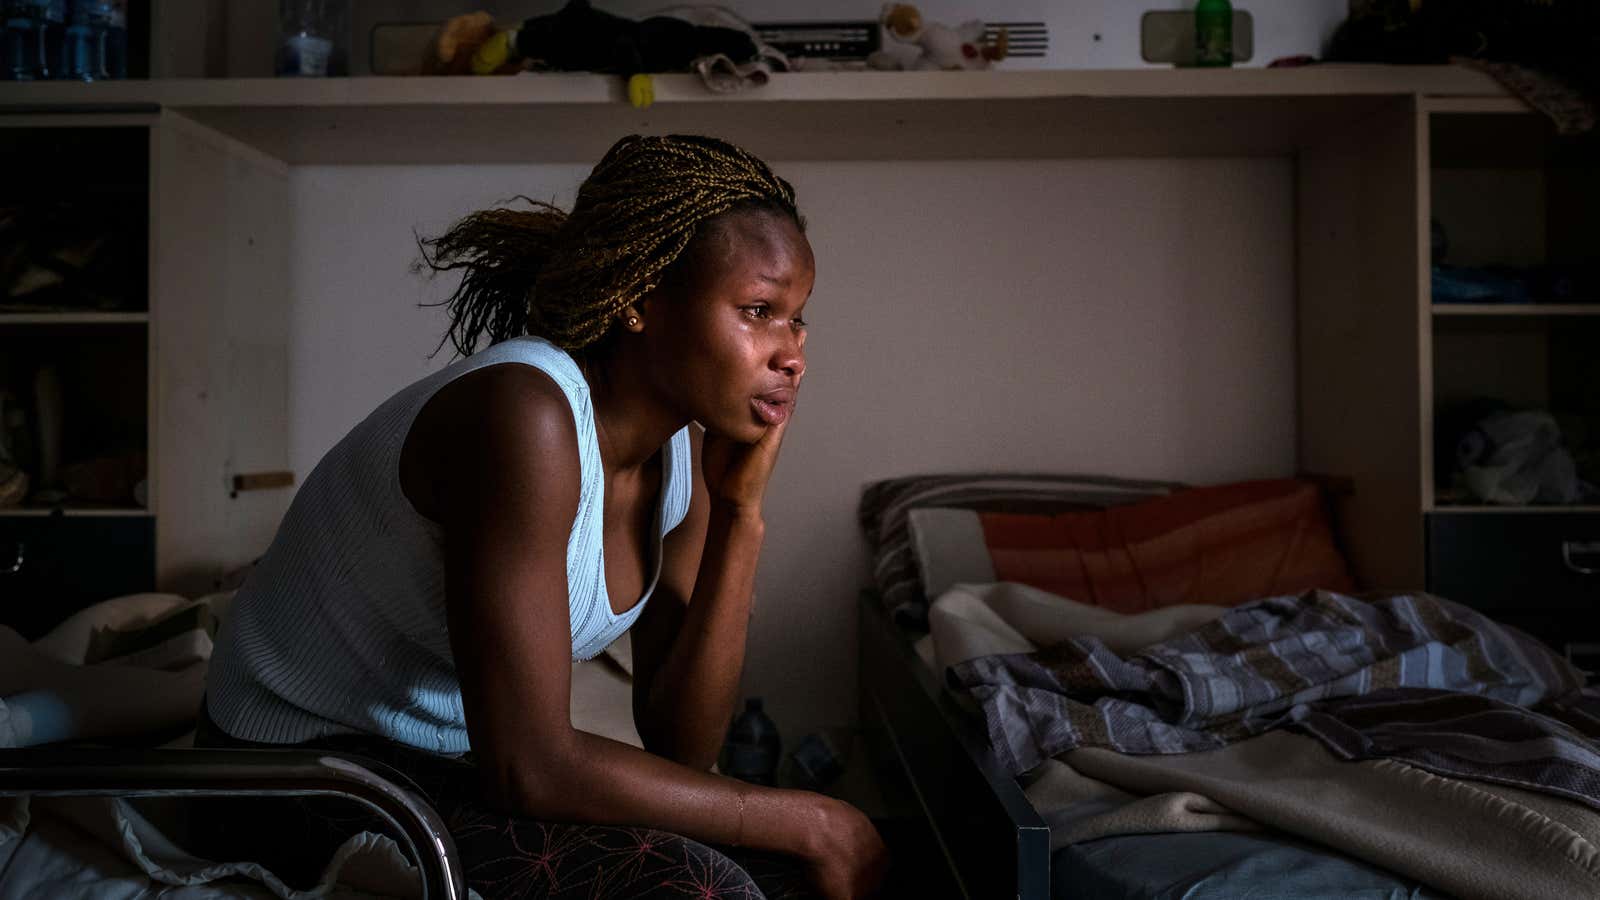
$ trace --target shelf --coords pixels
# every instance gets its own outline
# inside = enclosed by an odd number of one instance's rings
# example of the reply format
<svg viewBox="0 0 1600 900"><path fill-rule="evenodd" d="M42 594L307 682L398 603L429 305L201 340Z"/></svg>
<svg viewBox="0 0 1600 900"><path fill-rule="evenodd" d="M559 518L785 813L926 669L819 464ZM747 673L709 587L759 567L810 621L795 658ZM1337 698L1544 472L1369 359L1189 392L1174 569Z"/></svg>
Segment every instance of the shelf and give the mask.
<svg viewBox="0 0 1600 900"><path fill-rule="evenodd" d="M1436 505L1424 511L1430 514L1522 514L1526 513L1543 514L1591 514L1600 513L1600 505L1564 505L1548 504L1546 505L1512 506L1504 505Z"/></svg>
<svg viewBox="0 0 1600 900"><path fill-rule="evenodd" d="M144 312L88 312L82 313L72 312L50 313L12 313L0 312L0 327L8 325L92 325L147 324L150 320L149 314Z"/></svg>
<svg viewBox="0 0 1600 900"><path fill-rule="evenodd" d="M1600 303L1579 304L1433 304L1432 311L1435 316L1538 317L1543 316L1600 316Z"/></svg>
<svg viewBox="0 0 1600 900"><path fill-rule="evenodd" d="M47 517L57 515L68 517L119 517L138 518L153 517L153 512L149 509L134 507L71 507L57 508L17 507L15 508L0 508L0 518L13 517Z"/></svg>
<svg viewBox="0 0 1600 900"><path fill-rule="evenodd" d="M774 159L896 159L1139 156L1283 155L1403 97L1507 97L1505 90L1483 73L1452 66L1325 65L1282 69L1177 69L780 73L761 87L733 94L713 94L693 75L656 76L654 106L636 111L627 102L622 78L565 73L492 77L375 77L332 79L235 79L11 84L0 95L0 113L33 116L94 112L139 114L171 109L287 163L373 163L594 162L619 135L635 132L691 131L718 134Z"/></svg>

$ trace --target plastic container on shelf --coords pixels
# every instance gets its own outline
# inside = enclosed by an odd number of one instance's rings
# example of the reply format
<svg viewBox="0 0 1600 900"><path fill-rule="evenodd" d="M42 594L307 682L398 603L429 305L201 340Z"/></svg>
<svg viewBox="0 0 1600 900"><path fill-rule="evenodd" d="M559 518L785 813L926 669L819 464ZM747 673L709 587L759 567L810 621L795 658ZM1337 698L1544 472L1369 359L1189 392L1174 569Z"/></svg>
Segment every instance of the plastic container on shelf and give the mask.
<svg viewBox="0 0 1600 900"><path fill-rule="evenodd" d="M1196 52L1195 65L1203 67L1227 67L1232 65L1234 60L1232 27L1233 21L1233 9L1229 0L1199 0L1194 7L1196 27Z"/></svg>
<svg viewBox="0 0 1600 900"><path fill-rule="evenodd" d="M108 4L111 8L101 39L103 65L110 79L128 79L128 27L127 0L113 0Z"/></svg>
<svg viewBox="0 0 1600 900"><path fill-rule="evenodd" d="M50 78L59 69L66 0L0 0L0 27L3 31L3 48L4 66L0 76L7 80L37 80Z"/></svg>
<svg viewBox="0 0 1600 900"><path fill-rule="evenodd" d="M119 22L123 24L123 40L125 44L125 12L118 8L123 4L109 0L70 0L63 40L61 77L70 80L92 81L112 78L108 49L111 29Z"/></svg>
<svg viewBox="0 0 1600 900"><path fill-rule="evenodd" d="M349 9L348 0L280 0L280 30L275 65L276 75L284 77L317 77L340 76L348 74L348 51Z"/></svg>

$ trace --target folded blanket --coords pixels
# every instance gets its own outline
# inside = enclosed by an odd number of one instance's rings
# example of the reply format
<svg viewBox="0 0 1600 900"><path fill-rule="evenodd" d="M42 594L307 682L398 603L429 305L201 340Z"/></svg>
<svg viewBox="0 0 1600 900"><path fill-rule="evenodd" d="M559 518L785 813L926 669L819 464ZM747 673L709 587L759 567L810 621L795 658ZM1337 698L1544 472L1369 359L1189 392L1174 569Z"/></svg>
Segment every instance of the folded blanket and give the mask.
<svg viewBox="0 0 1600 900"><path fill-rule="evenodd" d="M1535 793L1439 777L1394 760L1351 763L1338 760L1314 739L1278 730L1211 751L1186 754L1137 756L1096 748L1078 750L1046 763L1026 791L1030 800L1051 826L1051 847L1118 834L1250 829L1258 823L1341 851L1464 898L1550 900L1600 896L1600 815L1582 806Z"/></svg>

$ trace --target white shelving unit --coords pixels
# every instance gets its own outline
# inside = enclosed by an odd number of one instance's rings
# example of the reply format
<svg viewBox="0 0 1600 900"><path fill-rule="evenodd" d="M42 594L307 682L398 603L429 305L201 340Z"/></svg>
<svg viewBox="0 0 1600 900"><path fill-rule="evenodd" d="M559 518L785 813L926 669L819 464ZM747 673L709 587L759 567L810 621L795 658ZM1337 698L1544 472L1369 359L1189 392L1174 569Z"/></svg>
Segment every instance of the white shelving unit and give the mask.
<svg viewBox="0 0 1600 900"><path fill-rule="evenodd" d="M1536 317L1541 316L1567 317L1600 316L1600 304L1587 303L1583 304L1435 304L1432 312L1436 316Z"/></svg>
<svg viewBox="0 0 1600 900"><path fill-rule="evenodd" d="M1482 73L1451 67L1333 65L1292 69L781 73L763 87L729 95L710 93L694 75L656 76L656 104L642 111L630 107L620 78L581 73L472 78L233 79L8 85L0 103L19 112L96 109L107 113L174 112L288 164L340 163L594 162L618 135L634 132L693 131L716 133L774 159L920 159L1114 156L1282 155L1411 96L1503 97L1502 89Z"/></svg>
<svg viewBox="0 0 1600 900"><path fill-rule="evenodd" d="M0 313L0 327L22 325L98 325L147 324L150 320L149 314L140 312L60 312L58 313Z"/></svg>
<svg viewBox="0 0 1600 900"><path fill-rule="evenodd" d="M110 165L111 175L39 157L26 167L52 191L75 191L134 216L147 254L126 288L135 301L129 311L0 312L0 358L54 366L65 386L66 465L97 454L88 432L114 430L143 454L146 505L66 502L57 508L0 508L0 556L8 570L17 558L26 569L0 584L0 593L49 595L70 607L109 594L156 588L193 594L212 589L220 575L260 555L286 507L289 491L232 492L233 475L287 469L286 411L287 166L166 109L108 109L95 88L136 86L125 82L89 86L77 102L39 104L29 98L34 89L61 85L0 85L0 141L17 160L57 149ZM6 194L39 190L13 182ZM106 419L116 428L84 428ZM31 618L48 621L46 614L22 609Z"/></svg>
<svg viewBox="0 0 1600 900"><path fill-rule="evenodd" d="M1578 323L1600 314L1600 306L1435 307L1429 295L1428 223L1433 206L1432 184L1434 127L1495 116L1509 127L1477 129L1485 140L1449 151L1520 161L1543 121L1482 73L1460 68L1326 65L1296 69L851 73L781 73L763 87L732 95L712 95L692 76L659 76L651 108L632 109L619 78L582 74L470 78L251 79L19 84L0 87L0 127L145 126L151 134L150 381L152 482L161 586L186 587L264 547L282 503L226 498L229 474L283 467L283 301L288 220L282 186L289 167L304 164L594 162L621 133L685 131L719 134L773 160L1265 156L1292 158L1297 180L1299 458L1303 471L1344 477L1355 490L1338 501L1343 543L1361 579L1374 586L1419 586L1429 580L1424 518L1433 507L1434 333L1460 326L1539 319Z"/></svg>

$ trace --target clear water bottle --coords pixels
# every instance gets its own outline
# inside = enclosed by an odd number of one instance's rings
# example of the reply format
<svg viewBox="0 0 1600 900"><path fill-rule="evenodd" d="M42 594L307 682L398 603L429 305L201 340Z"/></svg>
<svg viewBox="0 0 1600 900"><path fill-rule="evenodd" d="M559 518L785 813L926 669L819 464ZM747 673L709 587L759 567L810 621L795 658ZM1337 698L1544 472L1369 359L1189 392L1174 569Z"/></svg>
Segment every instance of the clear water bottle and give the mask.
<svg viewBox="0 0 1600 900"><path fill-rule="evenodd" d="M781 739L775 724L763 711L761 698L749 698L743 712L735 718L730 728L718 762L718 767L723 774L748 782L770 786L774 784L781 755Z"/></svg>
<svg viewBox="0 0 1600 900"><path fill-rule="evenodd" d="M91 81L110 78L107 55L108 32L117 16L116 4L108 0L71 0L64 33L62 77L71 80Z"/></svg>
<svg viewBox="0 0 1600 900"><path fill-rule="evenodd" d="M280 29L275 71L278 76L303 77L320 77L344 75L348 73L348 0L280 0Z"/></svg>
<svg viewBox="0 0 1600 900"><path fill-rule="evenodd" d="M111 10L102 37L102 57L108 77L114 79L128 79L128 49L127 0L112 0L107 4Z"/></svg>
<svg viewBox="0 0 1600 900"><path fill-rule="evenodd" d="M66 0L0 0L0 16L3 20L4 53L5 65L3 77L9 80L34 80L50 78L59 65Z"/></svg>

